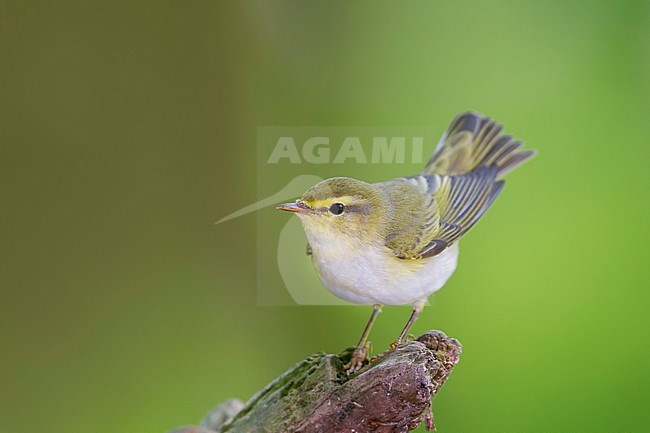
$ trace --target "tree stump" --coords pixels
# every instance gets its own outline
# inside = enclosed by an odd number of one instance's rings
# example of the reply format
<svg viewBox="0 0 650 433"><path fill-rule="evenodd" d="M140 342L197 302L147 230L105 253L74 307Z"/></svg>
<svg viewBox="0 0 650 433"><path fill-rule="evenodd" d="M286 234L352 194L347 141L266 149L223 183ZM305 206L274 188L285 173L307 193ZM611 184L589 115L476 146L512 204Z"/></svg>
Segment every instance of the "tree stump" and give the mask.
<svg viewBox="0 0 650 433"><path fill-rule="evenodd" d="M434 428L431 402L459 360L461 349L461 343L439 331L429 331L411 342L376 356L357 372L348 376L342 367L350 358L352 348L338 355L320 353L309 356L274 380L250 399L245 405L240 400L230 400L214 409L199 426L176 429L171 433L301 433L368 432L391 433L412 431L424 420L428 429Z"/></svg>

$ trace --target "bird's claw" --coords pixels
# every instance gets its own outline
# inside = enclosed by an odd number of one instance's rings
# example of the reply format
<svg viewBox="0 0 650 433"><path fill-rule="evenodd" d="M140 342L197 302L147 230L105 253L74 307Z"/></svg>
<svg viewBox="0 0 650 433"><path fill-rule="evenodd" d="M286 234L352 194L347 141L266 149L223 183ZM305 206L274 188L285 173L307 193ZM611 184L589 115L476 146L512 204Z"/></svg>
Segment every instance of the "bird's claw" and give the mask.
<svg viewBox="0 0 650 433"><path fill-rule="evenodd" d="M399 346L403 344L407 344L413 341L414 341L415 338L413 334L408 334L402 339L398 339L394 341L390 344L390 350L394 350Z"/></svg>
<svg viewBox="0 0 650 433"><path fill-rule="evenodd" d="M343 368L348 374L352 374L360 369L368 359L368 355L371 350L371 343L367 342L363 347L357 347L353 350L352 355L349 362L345 364Z"/></svg>

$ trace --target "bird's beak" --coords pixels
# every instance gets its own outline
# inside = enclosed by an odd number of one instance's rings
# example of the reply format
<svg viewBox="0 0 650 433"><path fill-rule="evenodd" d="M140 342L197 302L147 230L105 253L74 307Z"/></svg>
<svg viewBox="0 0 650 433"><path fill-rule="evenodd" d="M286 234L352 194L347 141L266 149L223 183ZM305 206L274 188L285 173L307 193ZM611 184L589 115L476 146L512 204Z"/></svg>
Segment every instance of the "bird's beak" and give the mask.
<svg viewBox="0 0 650 433"><path fill-rule="evenodd" d="M276 207L276 209L290 212L299 213L303 212L310 208L300 201L296 201L298 202L281 204Z"/></svg>

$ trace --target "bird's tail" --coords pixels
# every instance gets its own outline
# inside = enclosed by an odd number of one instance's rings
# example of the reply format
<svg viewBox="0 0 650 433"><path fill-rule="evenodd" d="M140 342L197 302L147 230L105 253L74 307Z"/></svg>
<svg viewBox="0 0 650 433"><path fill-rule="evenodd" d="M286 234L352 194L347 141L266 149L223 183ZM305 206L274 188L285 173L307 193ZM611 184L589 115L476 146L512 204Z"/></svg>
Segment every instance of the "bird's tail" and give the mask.
<svg viewBox="0 0 650 433"><path fill-rule="evenodd" d="M491 167L496 168L496 179L501 177L537 154L534 150L518 151L523 142L514 140L512 136L501 134L502 127L491 119L474 112L466 112L456 116L441 139L433 155L425 166L424 173L429 174L456 175L471 172L481 167Z"/></svg>

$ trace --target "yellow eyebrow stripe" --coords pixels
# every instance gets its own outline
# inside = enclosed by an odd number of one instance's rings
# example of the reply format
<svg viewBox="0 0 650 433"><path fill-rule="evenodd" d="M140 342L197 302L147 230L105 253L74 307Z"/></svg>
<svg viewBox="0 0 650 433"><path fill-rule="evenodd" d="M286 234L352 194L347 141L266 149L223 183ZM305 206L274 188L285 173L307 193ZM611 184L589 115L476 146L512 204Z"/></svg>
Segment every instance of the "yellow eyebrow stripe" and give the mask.
<svg viewBox="0 0 650 433"><path fill-rule="evenodd" d="M324 207L329 208L332 204L337 203L343 203L344 205L348 205L357 201L359 199L355 196L344 196L340 197L330 198L323 200L317 200L310 202L305 203L313 209Z"/></svg>

